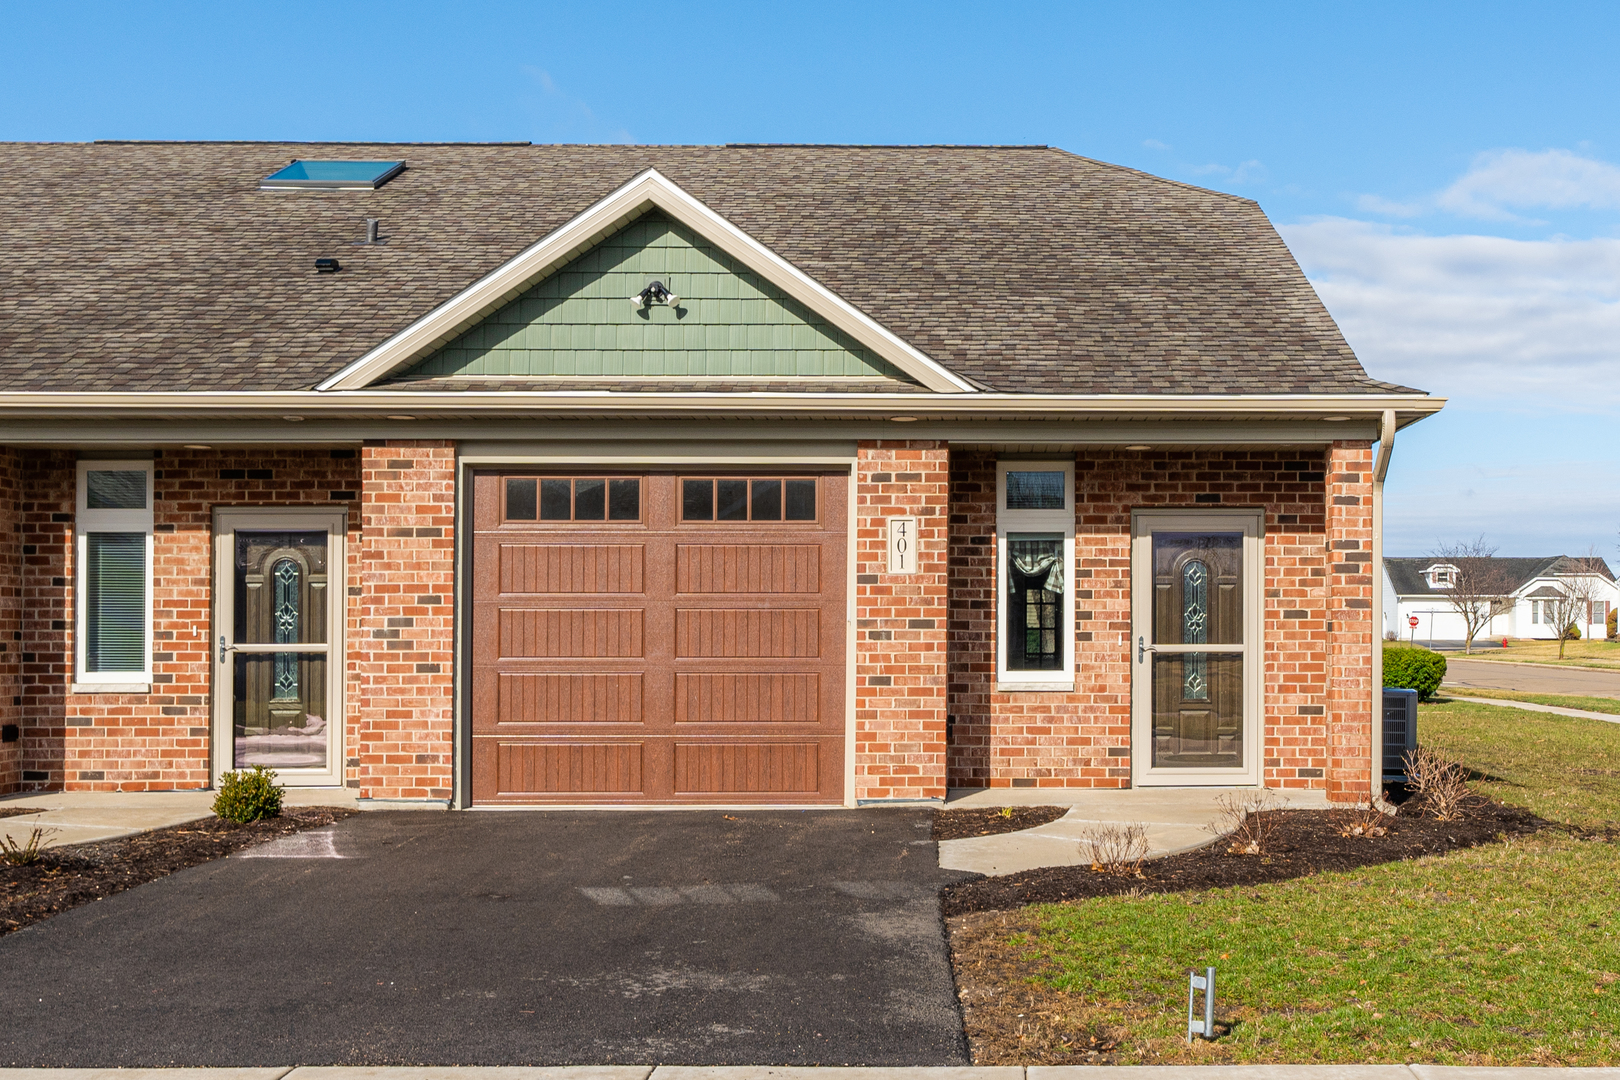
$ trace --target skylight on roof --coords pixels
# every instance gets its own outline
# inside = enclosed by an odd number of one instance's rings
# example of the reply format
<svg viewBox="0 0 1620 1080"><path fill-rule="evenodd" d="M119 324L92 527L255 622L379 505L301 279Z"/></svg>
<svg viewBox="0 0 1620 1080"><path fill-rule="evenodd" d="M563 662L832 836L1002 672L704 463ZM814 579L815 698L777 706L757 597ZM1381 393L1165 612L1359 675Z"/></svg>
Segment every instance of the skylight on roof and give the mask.
<svg viewBox="0 0 1620 1080"><path fill-rule="evenodd" d="M405 161L295 160L292 163L263 179L259 186L260 190L370 190L379 187L404 169Z"/></svg>

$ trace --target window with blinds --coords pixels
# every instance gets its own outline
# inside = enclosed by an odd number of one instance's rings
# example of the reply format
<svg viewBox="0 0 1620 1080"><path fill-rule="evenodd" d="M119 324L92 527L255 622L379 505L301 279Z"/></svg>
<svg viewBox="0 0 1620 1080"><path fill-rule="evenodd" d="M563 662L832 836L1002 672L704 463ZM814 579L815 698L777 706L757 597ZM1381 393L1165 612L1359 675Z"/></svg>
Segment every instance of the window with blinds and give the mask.
<svg viewBox="0 0 1620 1080"><path fill-rule="evenodd" d="M77 511L75 525L78 538L77 620L78 659L76 683L150 683L151 605L150 565L153 530L153 470L151 462L79 462Z"/></svg>

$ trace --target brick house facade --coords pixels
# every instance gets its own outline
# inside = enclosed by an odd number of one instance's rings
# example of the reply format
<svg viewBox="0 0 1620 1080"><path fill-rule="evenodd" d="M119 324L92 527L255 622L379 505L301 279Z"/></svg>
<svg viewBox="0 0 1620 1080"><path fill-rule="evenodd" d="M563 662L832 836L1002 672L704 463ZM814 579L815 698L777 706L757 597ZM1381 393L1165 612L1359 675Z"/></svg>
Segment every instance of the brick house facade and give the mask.
<svg viewBox="0 0 1620 1080"><path fill-rule="evenodd" d="M1044 150L408 149L409 168L354 205L400 225L391 249L341 248L342 272L276 274L296 253L267 240L251 272L274 282L263 311L167 326L138 298L163 289L161 242L145 279L103 266L65 284L129 299L76 313L75 334L13 299L0 414L0 792L208 788L223 770L269 760L288 781L343 785L371 804L830 803L942 798L949 789L1240 783L1366 799L1375 775L1379 498L1395 430L1438 409L1436 398L1368 379L1254 204ZM1093 187L1126 244L1109 259L1169 259L1170 270L1122 317L1100 300L1109 278L964 178L960 167L1046 190L1063 177ZM6 149L90 177L140 156L189 155L199 204L327 229L335 201L251 190L286 147ZM636 220L640 258L688 297L593 300L592 282L619 272L626 297L653 271L591 269L593 245ZM432 189L459 183L508 234L475 251ZM94 484L150 474L151 503L125 510L148 527L100 524ZM951 183L989 214L914 239L906 228ZM1168 209L1223 238L1211 266L1176 261ZM125 317L173 347L130 384ZM978 285L920 316L916 299L939 284L908 251ZM806 194L790 180L814 155L860 165ZM1058 477L1030 526L1008 486ZM522 192L485 191L478 178L493 168L533 173ZM197 242L194 221L144 222L177 245ZM1095 327L1129 318L1140 346L1109 344ZM46 219L71 195L17 191ZM1042 211L1056 230L1082 210L1055 197ZM117 560L115 539L148 559L143 580ZM584 186L547 187L560 155ZM255 365L225 348L251 338ZM1153 560L1181 544L1173 572ZM895 195L877 209L865 184Z"/></svg>

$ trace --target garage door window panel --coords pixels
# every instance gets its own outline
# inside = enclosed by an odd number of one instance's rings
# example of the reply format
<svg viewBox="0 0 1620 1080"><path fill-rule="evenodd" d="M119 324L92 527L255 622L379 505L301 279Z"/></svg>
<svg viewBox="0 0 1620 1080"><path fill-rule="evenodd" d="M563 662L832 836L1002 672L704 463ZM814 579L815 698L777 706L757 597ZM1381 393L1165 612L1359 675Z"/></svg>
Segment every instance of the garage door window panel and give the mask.
<svg viewBox="0 0 1620 1080"><path fill-rule="evenodd" d="M779 522L812 524L818 521L818 483L815 478L682 478L681 483L681 515L683 523L730 522L756 523Z"/></svg>
<svg viewBox="0 0 1620 1080"><path fill-rule="evenodd" d="M544 523L601 522L639 523L641 519L641 479L635 478L591 477L569 478L506 477L504 488L504 521L512 523L540 522Z"/></svg>

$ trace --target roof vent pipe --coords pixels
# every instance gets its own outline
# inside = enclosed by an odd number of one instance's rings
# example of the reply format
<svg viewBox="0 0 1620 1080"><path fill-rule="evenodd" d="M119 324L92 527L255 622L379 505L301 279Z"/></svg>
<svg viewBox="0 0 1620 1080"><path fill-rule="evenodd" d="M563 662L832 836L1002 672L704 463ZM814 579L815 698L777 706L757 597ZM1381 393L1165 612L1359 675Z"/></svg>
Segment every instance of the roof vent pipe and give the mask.
<svg viewBox="0 0 1620 1080"><path fill-rule="evenodd" d="M366 239L365 243L369 245L374 245L378 243L378 235L379 219L369 218L364 220L366 221Z"/></svg>

